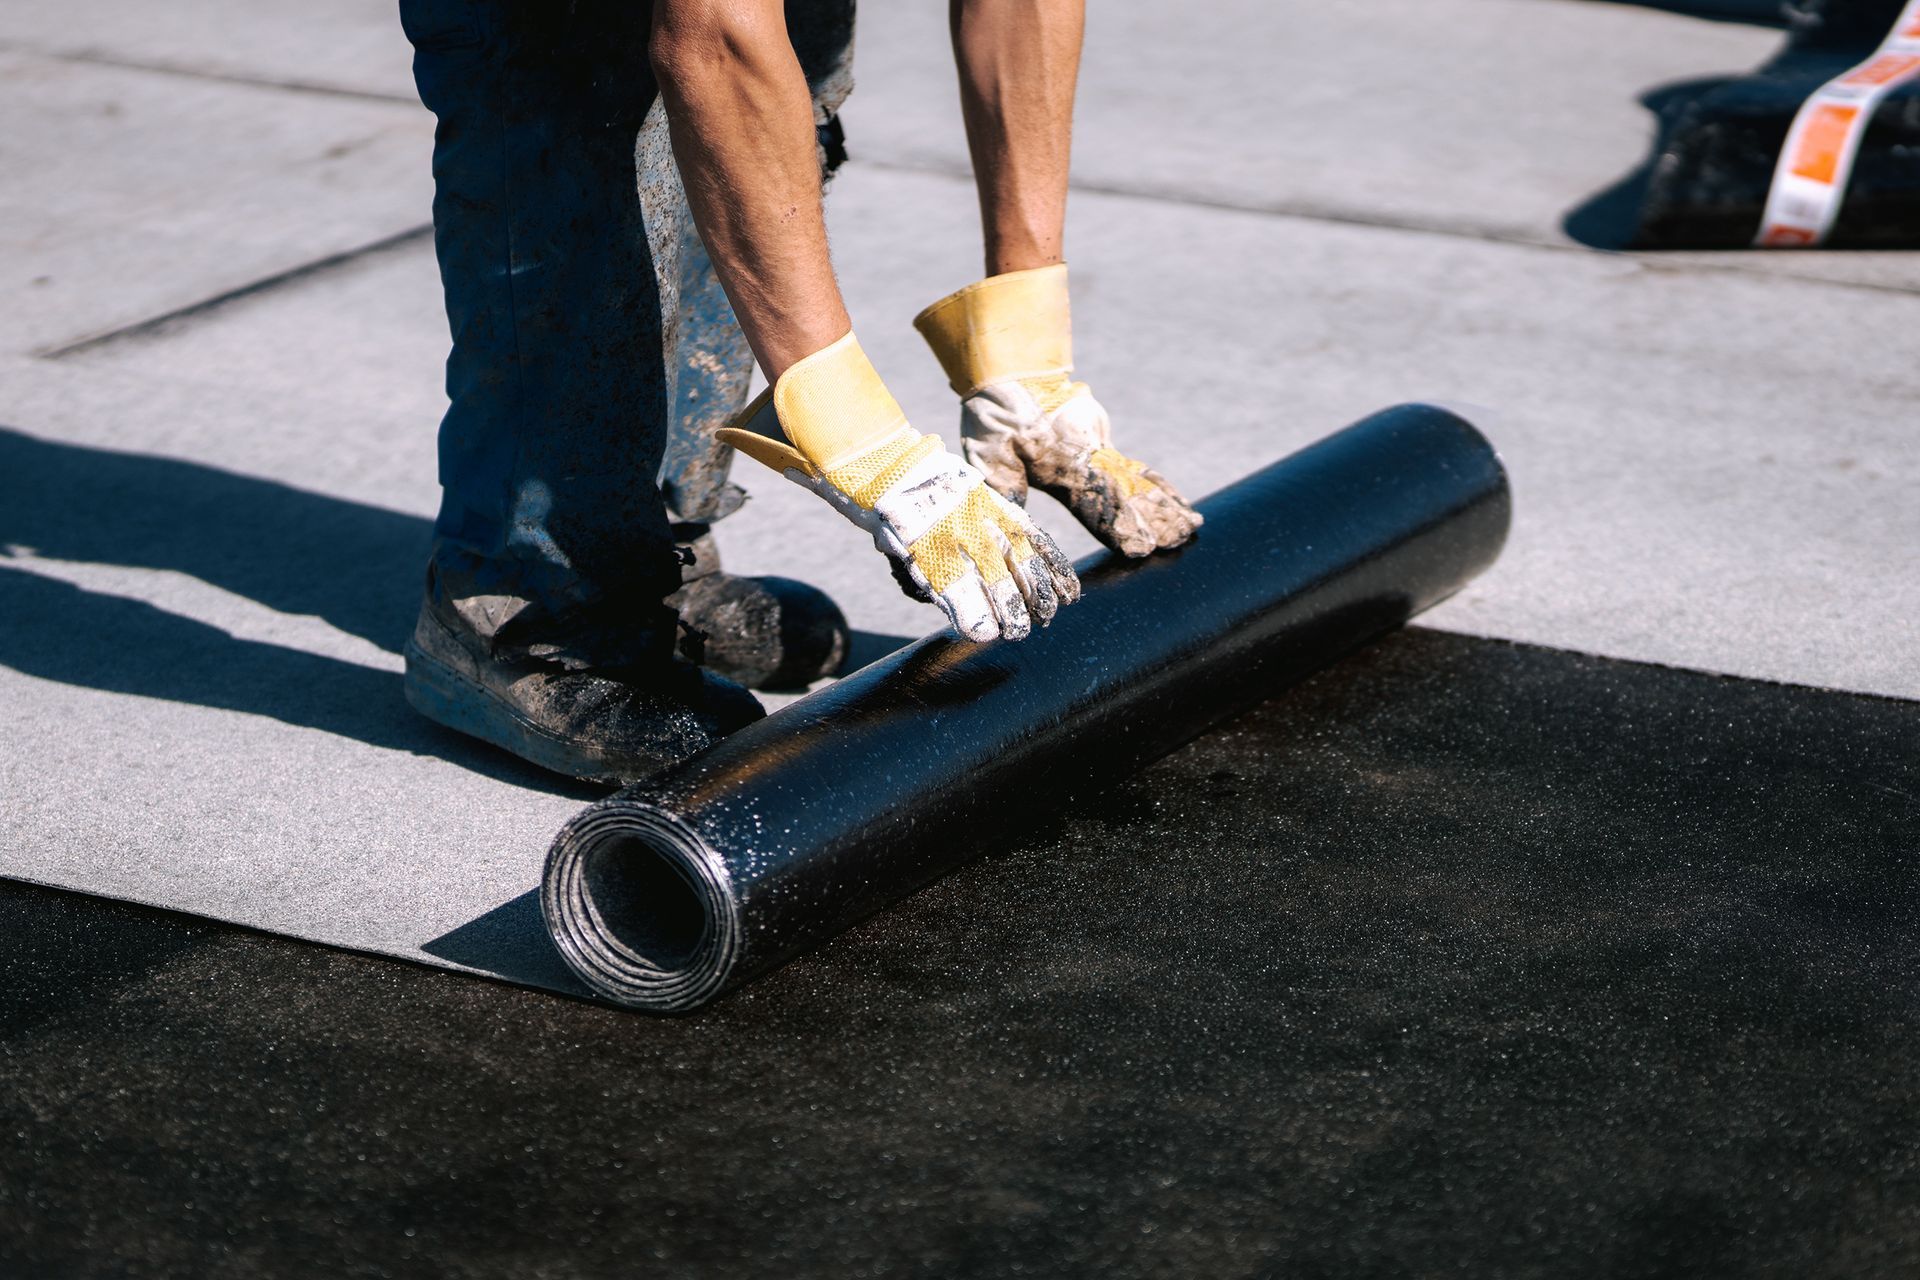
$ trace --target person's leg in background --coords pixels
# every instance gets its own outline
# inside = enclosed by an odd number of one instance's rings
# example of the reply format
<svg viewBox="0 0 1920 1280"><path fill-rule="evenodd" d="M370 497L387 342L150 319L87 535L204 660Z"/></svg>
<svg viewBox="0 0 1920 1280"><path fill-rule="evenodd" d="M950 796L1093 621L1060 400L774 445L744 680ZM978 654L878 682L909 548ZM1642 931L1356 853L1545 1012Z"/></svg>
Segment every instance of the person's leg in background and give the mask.
<svg viewBox="0 0 1920 1280"><path fill-rule="evenodd" d="M656 104L642 129L639 167L644 203L650 208L673 205L681 211L677 273L667 279L670 253L657 256L663 298L670 298L668 340L673 414L659 483L675 522L675 539L692 554L681 589L668 599L683 618L681 652L722 674L756 688L798 687L838 670L846 655L847 629L841 612L819 590L785 578L741 578L722 572L712 526L739 507L747 495L729 480L733 451L715 435L746 407L754 360L685 203L685 193L671 155L664 113ZM823 186L846 155L837 114L852 88L854 0L786 0L787 32L811 91Z"/></svg>
<svg viewBox="0 0 1920 1280"><path fill-rule="evenodd" d="M680 586L680 562L657 481L672 406L648 218L634 176L635 137L656 92L647 57L648 5L627 0L581 0L564 6L512 0L402 0L421 98L436 115L434 229L454 346L448 362L449 409L440 431L441 510L420 622L408 647L407 696L425 714L563 773L612 781L634 777L698 750L761 714L751 694L675 658L678 621L663 599Z"/></svg>

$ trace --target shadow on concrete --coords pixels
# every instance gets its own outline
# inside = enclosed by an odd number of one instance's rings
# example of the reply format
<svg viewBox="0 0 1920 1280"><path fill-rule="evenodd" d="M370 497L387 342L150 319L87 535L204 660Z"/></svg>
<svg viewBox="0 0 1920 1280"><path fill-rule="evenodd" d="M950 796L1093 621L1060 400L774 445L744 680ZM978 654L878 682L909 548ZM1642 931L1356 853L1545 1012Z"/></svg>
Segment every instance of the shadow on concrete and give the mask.
<svg viewBox="0 0 1920 1280"><path fill-rule="evenodd" d="M0 549L17 548L49 559L181 572L284 613L311 615L396 654L411 623L431 532L429 520L179 460L76 446L0 428ZM605 791L559 777L425 720L405 705L398 674L270 643L248 640L144 602L89 590L0 560L0 663L35 677L91 688L255 714L383 747L442 758L512 785L590 798Z"/></svg>
<svg viewBox="0 0 1920 1280"><path fill-rule="evenodd" d="M0 561L0 601L4 602L4 625L0 625L0 664L34 677L89 688L266 716L294 726L323 731L388 749L441 758L497 780L533 789L590 798L605 791L533 767L510 755L429 722L404 703L398 674L270 643L240 639L219 628L137 600L91 591L41 574L8 568Z"/></svg>
<svg viewBox="0 0 1920 1280"><path fill-rule="evenodd" d="M0 546L23 546L45 558L178 571L286 613L318 616L336 628L397 654L413 621L431 533L430 520L181 460L83 447L0 428Z"/></svg>

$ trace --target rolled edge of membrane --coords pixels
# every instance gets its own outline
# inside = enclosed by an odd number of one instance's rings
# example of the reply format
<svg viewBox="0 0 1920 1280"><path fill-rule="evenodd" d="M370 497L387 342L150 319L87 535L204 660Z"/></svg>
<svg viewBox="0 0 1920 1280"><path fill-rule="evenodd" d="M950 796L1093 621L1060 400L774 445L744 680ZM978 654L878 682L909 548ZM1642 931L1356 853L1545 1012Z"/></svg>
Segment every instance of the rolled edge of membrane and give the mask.
<svg viewBox="0 0 1920 1280"><path fill-rule="evenodd" d="M1484 454L1491 470L1490 489L1471 491L1464 496L1473 503L1491 503L1496 525L1495 535L1482 556L1466 573L1456 589L1460 589L1487 569L1498 559L1511 535L1514 501L1510 471L1500 450L1488 432L1509 424L1511 418L1506 411L1464 403L1452 404L1441 401L1416 401L1398 408L1440 413L1455 423Z"/></svg>
<svg viewBox="0 0 1920 1280"><path fill-rule="evenodd" d="M586 808L564 826L551 847L541 885L541 908L549 933L568 966L600 997L625 1006L659 1013L696 1009L721 993L734 967L741 941L738 908L722 857L677 816L647 803L615 796Z"/></svg>

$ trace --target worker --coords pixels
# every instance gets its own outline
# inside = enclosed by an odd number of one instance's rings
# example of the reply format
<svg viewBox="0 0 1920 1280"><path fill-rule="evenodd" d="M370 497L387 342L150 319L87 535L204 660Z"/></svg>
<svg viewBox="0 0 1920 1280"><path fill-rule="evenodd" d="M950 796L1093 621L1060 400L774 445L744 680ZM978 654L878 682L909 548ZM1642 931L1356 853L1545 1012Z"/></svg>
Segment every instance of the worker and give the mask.
<svg viewBox="0 0 1920 1280"><path fill-rule="evenodd" d="M808 488L870 534L909 594L938 605L961 636L1020 640L1079 595L1072 565L1022 508L1030 487L1058 497L1101 542L1130 557L1181 544L1201 520L1158 473L1114 449L1107 413L1073 372L1063 235L1071 122L1084 0L952 0L953 41L985 235L985 277L930 306L915 319L961 403L962 457L912 428L861 349L833 274L824 227L822 181L840 155L837 110L849 84L852 0L402 0L422 100L436 113L434 231L453 341L439 451L443 498L420 616L406 653L408 700L431 718L573 778L626 782L693 753L764 714L756 698L702 651L777 653L743 674L803 680L825 674L844 652L845 623L825 595L795 583L718 576L702 524L739 503L722 461L730 445ZM770 384L760 400L740 408L750 356Z"/></svg>

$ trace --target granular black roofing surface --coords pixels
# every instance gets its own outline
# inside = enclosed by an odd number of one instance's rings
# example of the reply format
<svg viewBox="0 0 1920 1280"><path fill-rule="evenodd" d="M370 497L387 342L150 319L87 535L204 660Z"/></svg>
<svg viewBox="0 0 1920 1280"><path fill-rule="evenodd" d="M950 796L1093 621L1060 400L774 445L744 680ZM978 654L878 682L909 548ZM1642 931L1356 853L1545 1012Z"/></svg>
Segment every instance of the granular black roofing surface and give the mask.
<svg viewBox="0 0 1920 1280"><path fill-rule="evenodd" d="M1012 1275L1187 1276L1894 1276L1920 1271L1920 918L1920 705L1706 676L1414 630L1365 652L760 983L696 1016L667 1020L52 890L0 884L0 1274L240 1276Z"/></svg>

